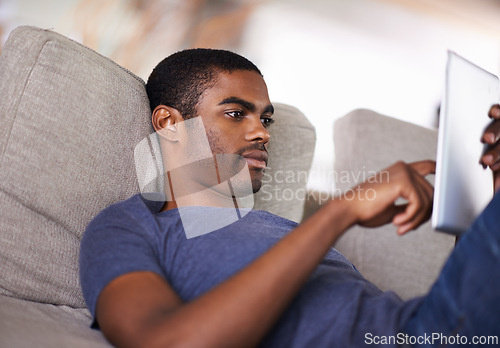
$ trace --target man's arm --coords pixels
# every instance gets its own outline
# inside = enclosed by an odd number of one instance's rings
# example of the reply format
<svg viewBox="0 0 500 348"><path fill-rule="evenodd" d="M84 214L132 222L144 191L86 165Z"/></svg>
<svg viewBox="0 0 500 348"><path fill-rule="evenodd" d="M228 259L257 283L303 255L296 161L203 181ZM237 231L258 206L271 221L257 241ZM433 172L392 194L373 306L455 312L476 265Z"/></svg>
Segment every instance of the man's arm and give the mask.
<svg viewBox="0 0 500 348"><path fill-rule="evenodd" d="M434 162L426 161L408 165L400 162L382 171L379 177L360 185L358 192L369 192L370 196L359 195L353 199L339 198L331 201L311 218L290 233L273 247L243 270L192 302L183 303L166 281L159 276L149 272L130 273L117 278L104 288L97 302L96 316L104 335L114 344L121 347L233 347L256 346L276 321L331 246L343 232L356 222L371 227L392 221L398 228L398 233L404 233L417 227L429 217L432 204L432 187L423 176L434 171ZM403 206L395 206L394 201L401 196L409 202Z"/></svg>
<svg viewBox="0 0 500 348"><path fill-rule="evenodd" d="M481 158L480 162L485 166L489 166L493 173L494 187L494 191L497 192L500 188L500 105L497 104L492 106L489 111L488 116L494 120L487 128L484 133L481 139L482 142L490 146L490 150L484 154Z"/></svg>

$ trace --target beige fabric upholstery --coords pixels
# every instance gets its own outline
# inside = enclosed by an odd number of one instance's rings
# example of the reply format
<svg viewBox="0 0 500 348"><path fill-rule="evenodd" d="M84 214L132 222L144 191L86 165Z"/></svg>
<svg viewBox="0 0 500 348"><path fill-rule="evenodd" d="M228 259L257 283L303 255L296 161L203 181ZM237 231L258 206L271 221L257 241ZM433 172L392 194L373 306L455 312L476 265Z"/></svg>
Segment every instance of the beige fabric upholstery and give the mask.
<svg viewBox="0 0 500 348"><path fill-rule="evenodd" d="M151 134L149 105L142 80L106 58L89 49L54 32L22 26L12 33L0 56L0 210L0 294L27 300L81 308L85 306L80 289L78 273L79 242L87 224L103 207L139 192L134 163L134 148L144 138ZM290 165L293 170L308 171L314 146L314 130L303 114L291 107L277 104L276 124L271 127L273 142L270 146L271 166ZM280 202L279 206L263 199L257 206L299 221L303 210L303 201ZM288 141L301 139L306 146L290 146ZM305 187L305 183L294 185L294 189Z"/></svg>
<svg viewBox="0 0 500 348"><path fill-rule="evenodd" d="M102 348L111 346L100 331L90 328L91 319L87 309L76 309L69 307L33 302L0 295L0 347L16 347L73 348Z"/></svg>
<svg viewBox="0 0 500 348"><path fill-rule="evenodd" d="M148 122L148 104L142 81L108 59L56 33L24 27L13 33L3 49L0 62L0 90L1 100L0 151L1 155L0 188L0 203L2 215L0 222L0 294L36 301L79 307L85 307L78 280L78 262L79 240L87 224L96 213L111 203L124 199L138 191L136 178L133 171L133 145L152 131Z"/></svg>
<svg viewBox="0 0 500 348"><path fill-rule="evenodd" d="M408 298L426 293L436 278L452 248L455 240L453 236L433 231L429 221L417 230L401 237L397 235L393 226L389 225L377 229L353 228L344 235L335 247L353 262L365 277L384 290L393 289L403 298ZM405 122L384 116L368 110L356 110L337 120L334 127L335 167L338 188L345 190L355 185L357 181L367 177L374 171L381 170L399 160L409 162L436 158L437 132Z"/></svg>
<svg viewBox="0 0 500 348"><path fill-rule="evenodd" d="M275 122L270 128L271 137L269 143L269 159L261 189L255 196L255 209L265 210L299 223L302 219L306 195L306 187L309 170L312 162L316 140L314 127L300 111L293 107L282 104L273 103L275 107Z"/></svg>

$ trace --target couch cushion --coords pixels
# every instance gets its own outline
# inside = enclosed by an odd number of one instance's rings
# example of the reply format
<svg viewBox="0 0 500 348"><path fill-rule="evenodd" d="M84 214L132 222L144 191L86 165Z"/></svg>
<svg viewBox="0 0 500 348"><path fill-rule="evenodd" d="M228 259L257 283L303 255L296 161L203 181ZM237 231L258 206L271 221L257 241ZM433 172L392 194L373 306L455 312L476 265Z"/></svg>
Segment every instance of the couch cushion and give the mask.
<svg viewBox="0 0 500 348"><path fill-rule="evenodd" d="M56 33L22 26L14 31L5 45L0 58L0 108L1 112L0 135L0 210L2 214L0 221L0 294L44 302L84 307L78 279L78 261L79 241L86 225L95 214L112 203L126 198L139 191L134 171L133 146L152 131L148 121L150 112L143 81L106 58Z"/></svg>
<svg viewBox="0 0 500 348"><path fill-rule="evenodd" d="M349 230L334 246L353 262L365 277L383 290L395 290L403 299L425 294L437 277L446 259L454 246L455 240L453 236L433 231L429 221L418 229L403 236L397 236L394 226L388 225L375 229L369 229L356 226ZM409 162L436 158L437 132L432 130L375 113L369 110L355 110L335 122L334 130L336 189L347 190L376 171L382 170L398 160ZM429 175L429 180L433 182L433 177Z"/></svg>
<svg viewBox="0 0 500 348"><path fill-rule="evenodd" d="M2 347L30 347L47 348L60 347L83 348L106 348L113 347L107 341L101 332L90 328L92 320L86 309L76 309L65 306L58 306L22 300L0 295L0 342Z"/></svg>
<svg viewBox="0 0 500 348"><path fill-rule="evenodd" d="M275 122L269 129L271 136L269 143L269 161L264 175L261 189L255 196L255 209L264 210L300 223L303 216L307 182L315 147L316 135L314 127L299 110L291 106L277 103L272 103L275 107Z"/></svg>

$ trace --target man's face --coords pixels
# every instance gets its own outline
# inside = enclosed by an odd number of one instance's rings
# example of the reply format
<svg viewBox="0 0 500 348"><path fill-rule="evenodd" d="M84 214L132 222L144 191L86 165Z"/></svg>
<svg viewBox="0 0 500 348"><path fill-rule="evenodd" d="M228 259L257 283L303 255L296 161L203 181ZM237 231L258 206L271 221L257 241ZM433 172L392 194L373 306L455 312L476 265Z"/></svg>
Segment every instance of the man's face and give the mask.
<svg viewBox="0 0 500 348"><path fill-rule="evenodd" d="M212 87L207 89L201 96L197 108L197 115L201 116L207 135L210 146L213 154L234 154L244 157L249 167L253 191L257 192L261 187L264 169L267 163L267 145L270 135L266 128L272 123L272 117L274 109L269 99L267 87L262 77L254 71L238 70L231 73L220 73L216 84Z"/></svg>

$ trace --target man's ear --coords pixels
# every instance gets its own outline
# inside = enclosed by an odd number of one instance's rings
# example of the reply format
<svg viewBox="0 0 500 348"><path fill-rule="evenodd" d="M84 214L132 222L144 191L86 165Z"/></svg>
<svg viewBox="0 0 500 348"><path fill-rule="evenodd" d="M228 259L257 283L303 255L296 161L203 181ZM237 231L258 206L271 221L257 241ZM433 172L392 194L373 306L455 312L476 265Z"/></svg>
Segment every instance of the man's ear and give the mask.
<svg viewBox="0 0 500 348"><path fill-rule="evenodd" d="M159 105L153 110L152 115L152 123L153 127L158 134L164 138L171 141L177 141L178 137L177 126L179 122L183 121L183 117L177 109L167 106L163 105Z"/></svg>

